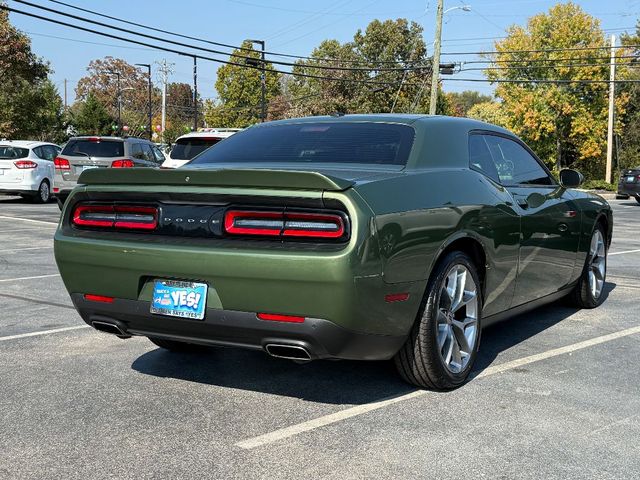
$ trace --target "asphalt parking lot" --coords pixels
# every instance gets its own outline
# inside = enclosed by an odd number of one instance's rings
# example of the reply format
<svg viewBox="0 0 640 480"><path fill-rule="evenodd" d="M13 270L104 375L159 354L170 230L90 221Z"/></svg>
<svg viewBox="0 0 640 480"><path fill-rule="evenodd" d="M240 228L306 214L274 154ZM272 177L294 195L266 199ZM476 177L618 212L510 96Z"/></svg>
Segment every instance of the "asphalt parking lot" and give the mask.
<svg viewBox="0 0 640 480"><path fill-rule="evenodd" d="M605 303L599 309L579 311L557 303L485 330L473 380L450 394L417 391L399 380L391 363L315 362L301 365L249 351L216 348L201 354L172 354L157 348L144 338L120 340L86 327L71 305L53 260L52 237L59 213L57 205L34 205L9 197L0 200L0 478L281 478L639 478L640 462L640 391L638 369L640 362L640 206L634 200L612 200L615 220L614 238L610 253Z"/></svg>

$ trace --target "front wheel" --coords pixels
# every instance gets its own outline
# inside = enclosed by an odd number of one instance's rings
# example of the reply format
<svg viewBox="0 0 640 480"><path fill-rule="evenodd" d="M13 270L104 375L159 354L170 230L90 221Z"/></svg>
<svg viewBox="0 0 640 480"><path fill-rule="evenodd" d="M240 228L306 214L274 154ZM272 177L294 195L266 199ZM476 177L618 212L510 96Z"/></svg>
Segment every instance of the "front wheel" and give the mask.
<svg viewBox="0 0 640 480"><path fill-rule="evenodd" d="M607 250L606 239L603 226L597 224L592 234L588 253L582 273L576 285L570 295L571 303L577 307L582 308L594 308L600 305L603 299L602 293L604 288L606 278L607 258Z"/></svg>
<svg viewBox="0 0 640 480"><path fill-rule="evenodd" d="M405 344L394 358L397 369L404 380L417 386L437 390L448 390L456 388L463 384L471 371L479 346L481 327L480 322L482 303L480 283L476 268L469 256L458 250L446 255L435 269L428 285L419 315Z"/></svg>

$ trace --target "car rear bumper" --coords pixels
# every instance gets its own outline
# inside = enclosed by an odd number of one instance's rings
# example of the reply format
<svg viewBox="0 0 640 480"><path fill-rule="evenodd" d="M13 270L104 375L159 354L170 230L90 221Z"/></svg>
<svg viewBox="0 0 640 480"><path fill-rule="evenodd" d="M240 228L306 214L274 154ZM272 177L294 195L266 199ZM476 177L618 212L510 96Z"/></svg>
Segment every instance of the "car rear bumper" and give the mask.
<svg viewBox="0 0 640 480"><path fill-rule="evenodd" d="M264 351L267 345L283 345L305 349L311 359L336 358L358 360L384 360L393 357L405 341L406 336L377 335L360 333L345 329L328 320L308 318L302 323L291 323L259 320L254 312L242 312L208 308L204 320L193 320L150 314L150 302L137 300L116 299L111 303L88 301L80 294L71 294L72 301L86 323L100 322L116 325L127 335L148 336L199 344L238 347Z"/></svg>
<svg viewBox="0 0 640 480"><path fill-rule="evenodd" d="M632 184L621 183L618 187L618 194L640 197L640 183Z"/></svg>

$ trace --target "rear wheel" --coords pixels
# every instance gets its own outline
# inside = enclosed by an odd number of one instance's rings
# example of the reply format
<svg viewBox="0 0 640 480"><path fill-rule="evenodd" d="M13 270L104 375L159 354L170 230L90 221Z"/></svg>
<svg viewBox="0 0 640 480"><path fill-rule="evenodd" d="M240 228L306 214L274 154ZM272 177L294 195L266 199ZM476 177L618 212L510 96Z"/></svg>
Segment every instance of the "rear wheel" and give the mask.
<svg viewBox="0 0 640 480"><path fill-rule="evenodd" d="M51 198L50 186L47 180L43 180L40 185L36 195L32 198L35 203L48 203Z"/></svg>
<svg viewBox="0 0 640 480"><path fill-rule="evenodd" d="M148 337L149 340L157 346L173 352L194 352L201 351L205 349L203 346L189 343L172 340L164 339L153 337Z"/></svg>
<svg viewBox="0 0 640 480"><path fill-rule="evenodd" d="M471 371L477 352L480 339L480 318L482 303L480 284L477 270L469 256L462 252L456 251L446 255L436 268L428 285L419 315L405 344L396 355L395 364L401 376L408 382L421 387L439 390L450 390L463 384Z"/></svg>
<svg viewBox="0 0 640 480"><path fill-rule="evenodd" d="M605 285L607 261L607 250L605 233L602 225L597 224L592 234L589 249L582 274L570 296L571 303L580 308L593 308L599 306L602 302L602 293Z"/></svg>

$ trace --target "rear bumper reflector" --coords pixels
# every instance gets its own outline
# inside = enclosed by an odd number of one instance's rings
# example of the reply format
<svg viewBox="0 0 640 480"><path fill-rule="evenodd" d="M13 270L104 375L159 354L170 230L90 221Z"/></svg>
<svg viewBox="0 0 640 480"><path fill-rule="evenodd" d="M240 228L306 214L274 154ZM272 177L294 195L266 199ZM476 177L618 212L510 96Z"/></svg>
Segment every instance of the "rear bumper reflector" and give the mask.
<svg viewBox="0 0 640 480"><path fill-rule="evenodd" d="M262 313L258 313L257 316L258 319L268 321L273 321L293 323L302 323L305 321L305 317L277 314Z"/></svg>

